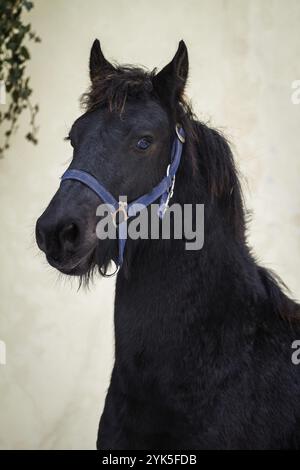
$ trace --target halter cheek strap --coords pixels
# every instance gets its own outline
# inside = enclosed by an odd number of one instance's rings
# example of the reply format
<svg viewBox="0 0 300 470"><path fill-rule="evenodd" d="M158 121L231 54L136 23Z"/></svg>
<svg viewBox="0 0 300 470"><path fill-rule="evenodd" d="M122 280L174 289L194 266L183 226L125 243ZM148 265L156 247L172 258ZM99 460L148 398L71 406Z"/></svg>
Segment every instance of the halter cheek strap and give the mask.
<svg viewBox="0 0 300 470"><path fill-rule="evenodd" d="M167 209L174 190L175 180L176 174L180 163L185 136L183 128L177 124L175 129L176 135L172 147L170 164L168 166L166 176L148 193L127 204L122 201L117 201L107 189L93 176L84 170L74 169L67 170L61 177L61 182L68 180L75 180L84 184L92 190L109 208L114 207L112 214L115 222L118 211L124 213L124 220L118 226L118 243L119 251L117 261L115 261L117 266L121 267L123 262L123 258L127 237L127 230L125 222L129 217L133 217L139 213L142 204L145 208L160 198L158 213L159 217L162 219Z"/></svg>

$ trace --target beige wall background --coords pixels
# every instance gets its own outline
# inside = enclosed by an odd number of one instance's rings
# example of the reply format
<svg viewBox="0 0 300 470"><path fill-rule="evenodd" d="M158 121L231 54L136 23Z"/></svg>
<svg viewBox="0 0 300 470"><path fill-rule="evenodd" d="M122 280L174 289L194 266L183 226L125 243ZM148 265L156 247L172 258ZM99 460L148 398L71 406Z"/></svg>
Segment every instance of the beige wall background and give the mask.
<svg viewBox="0 0 300 470"><path fill-rule="evenodd" d="M300 270L300 195L299 191L300 159L300 105L291 104L292 82L300 78L300 4L298 0L186 0L180 3L169 0L85 0L36 0L31 18L34 28L42 38L42 45L33 45L30 69L35 98L40 105L39 124L39 146L33 147L22 138L26 130L24 117L11 149L0 163L0 195L1 199L0 240L1 271L0 290L0 339L7 343L7 364L0 367L0 449L93 449L113 360L113 281L99 280L89 291L77 290L77 282L60 276L47 264L35 245L34 236L35 220L45 208L59 183L59 178L71 156L71 148L63 139L79 112L78 98L88 85L88 55L93 38L99 37L107 57L121 62L143 64L150 68L163 66L174 54L179 40L183 38L188 45L191 65L188 93L200 118L223 130L230 138L242 175L248 209L254 213L249 228L250 243L261 262L278 273L290 288L294 297L300 298L299 274Z"/></svg>

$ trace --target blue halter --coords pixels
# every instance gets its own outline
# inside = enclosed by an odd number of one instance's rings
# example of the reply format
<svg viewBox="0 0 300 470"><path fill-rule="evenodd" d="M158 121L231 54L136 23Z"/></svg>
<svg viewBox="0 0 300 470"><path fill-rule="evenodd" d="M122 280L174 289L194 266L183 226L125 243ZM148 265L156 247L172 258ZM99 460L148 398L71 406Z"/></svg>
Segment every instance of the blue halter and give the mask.
<svg viewBox="0 0 300 470"><path fill-rule="evenodd" d="M173 193L175 182L175 177L180 163L185 135L183 128L178 124L176 124L176 136L173 143L171 155L171 160L168 166L166 175L159 184L154 187L150 192L138 198L134 201L128 204L123 201L117 201L108 190L106 190L100 182L93 176L84 170L72 169L66 170L61 179L62 182L66 180L75 180L84 184L94 191L103 202L114 209L112 215L116 225L116 217L119 212L123 213L124 219L118 226L118 242L119 252L116 264L117 268L122 267L125 246L127 238L126 225L124 222L130 217L134 217L140 210L141 205L147 207L160 197L158 216L162 219L168 206Z"/></svg>

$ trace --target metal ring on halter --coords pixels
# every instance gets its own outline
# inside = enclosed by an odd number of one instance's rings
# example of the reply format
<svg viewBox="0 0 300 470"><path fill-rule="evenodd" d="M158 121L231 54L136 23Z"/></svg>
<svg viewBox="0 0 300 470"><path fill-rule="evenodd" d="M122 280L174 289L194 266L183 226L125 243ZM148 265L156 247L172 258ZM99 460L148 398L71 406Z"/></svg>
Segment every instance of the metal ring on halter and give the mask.
<svg viewBox="0 0 300 470"><path fill-rule="evenodd" d="M114 263L116 268L114 272L110 274L107 274L102 271L100 267L99 270L102 276L107 278L115 276L119 271L120 269L120 265L119 265L113 260L112 260Z"/></svg>

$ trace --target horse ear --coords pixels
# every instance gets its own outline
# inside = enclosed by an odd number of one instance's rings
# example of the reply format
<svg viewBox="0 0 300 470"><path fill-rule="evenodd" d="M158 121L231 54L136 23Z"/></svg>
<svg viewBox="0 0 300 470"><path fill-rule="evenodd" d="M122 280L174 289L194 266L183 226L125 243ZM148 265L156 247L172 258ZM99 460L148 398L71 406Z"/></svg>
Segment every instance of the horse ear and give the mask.
<svg viewBox="0 0 300 470"><path fill-rule="evenodd" d="M90 56L89 65L91 82L97 77L106 74L115 70L112 64L106 60L101 49L100 43L98 39L96 39L93 44L91 49Z"/></svg>
<svg viewBox="0 0 300 470"><path fill-rule="evenodd" d="M181 99L183 94L187 79L189 66L188 61L188 54L187 47L182 39L179 43L177 51L172 61L163 68L153 79L153 87L161 98L166 101L172 106L177 101Z"/></svg>

